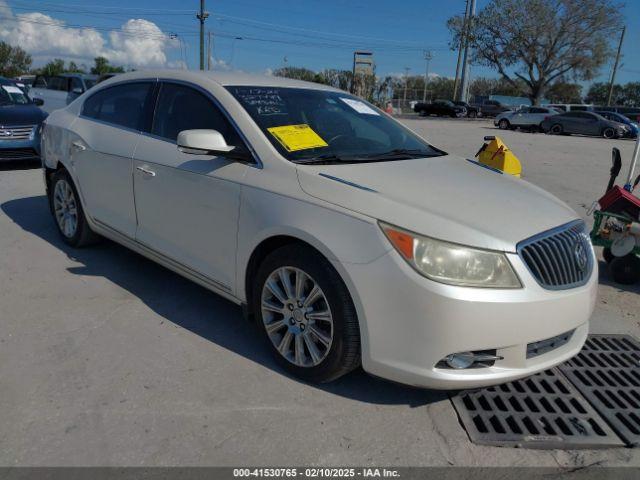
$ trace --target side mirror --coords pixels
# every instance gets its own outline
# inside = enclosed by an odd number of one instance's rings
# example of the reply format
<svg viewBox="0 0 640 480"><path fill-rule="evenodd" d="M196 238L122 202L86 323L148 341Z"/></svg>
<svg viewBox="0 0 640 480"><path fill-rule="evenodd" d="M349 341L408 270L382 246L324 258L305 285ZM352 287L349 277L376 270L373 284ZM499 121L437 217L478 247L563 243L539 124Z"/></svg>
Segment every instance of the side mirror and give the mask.
<svg viewBox="0 0 640 480"><path fill-rule="evenodd" d="M32 99L33 103L37 106L41 106L44 105L44 100L41 98L37 98L37 97Z"/></svg>
<svg viewBox="0 0 640 480"><path fill-rule="evenodd" d="M77 88L73 88L72 91L73 94L80 95L84 93L84 89L83 89L79 87L75 87Z"/></svg>
<svg viewBox="0 0 640 480"><path fill-rule="evenodd" d="M177 147L180 152L197 155L212 155L221 156L230 159L245 162L251 161L251 156L249 152L234 146L229 146L221 133L215 130L198 129L186 130L179 132L177 139Z"/></svg>

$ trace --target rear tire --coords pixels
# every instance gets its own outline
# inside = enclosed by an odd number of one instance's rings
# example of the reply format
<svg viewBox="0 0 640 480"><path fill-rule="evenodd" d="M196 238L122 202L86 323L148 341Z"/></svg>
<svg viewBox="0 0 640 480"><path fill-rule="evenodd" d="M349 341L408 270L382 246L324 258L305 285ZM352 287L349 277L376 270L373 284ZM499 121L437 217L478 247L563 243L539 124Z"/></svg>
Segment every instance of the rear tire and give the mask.
<svg viewBox="0 0 640 480"><path fill-rule="evenodd" d="M617 257L612 260L610 264L610 271L615 282L626 285L636 284L640 279L640 259L634 254L632 253L622 257Z"/></svg>
<svg viewBox="0 0 640 480"><path fill-rule="evenodd" d="M604 259L607 264L609 264L616 258L612 253L610 249L611 248L605 247L602 252L603 259Z"/></svg>
<svg viewBox="0 0 640 480"><path fill-rule="evenodd" d="M558 124L553 124L549 130L549 131L551 134L558 135L563 134L563 129L562 125Z"/></svg>
<svg viewBox="0 0 640 480"><path fill-rule="evenodd" d="M498 123L498 127L502 130L507 130L511 128L510 122L509 121L505 119L501 119Z"/></svg>
<svg viewBox="0 0 640 480"><path fill-rule="evenodd" d="M78 248L86 246L94 243L101 238L91 230L87 222L77 190L71 177L66 170L60 169L53 174L49 191L49 204L58 230L64 242L73 247Z"/></svg>
<svg viewBox="0 0 640 480"><path fill-rule="evenodd" d="M251 299L252 310L277 362L290 373L304 380L314 382L329 382L351 371L361 364L360 333L356 311L346 286L332 265L316 251L305 245L289 245L277 249L265 258L258 269Z"/></svg>
<svg viewBox="0 0 640 480"><path fill-rule="evenodd" d="M468 118L475 119L477 117L477 113L474 111L469 111L467 115Z"/></svg>

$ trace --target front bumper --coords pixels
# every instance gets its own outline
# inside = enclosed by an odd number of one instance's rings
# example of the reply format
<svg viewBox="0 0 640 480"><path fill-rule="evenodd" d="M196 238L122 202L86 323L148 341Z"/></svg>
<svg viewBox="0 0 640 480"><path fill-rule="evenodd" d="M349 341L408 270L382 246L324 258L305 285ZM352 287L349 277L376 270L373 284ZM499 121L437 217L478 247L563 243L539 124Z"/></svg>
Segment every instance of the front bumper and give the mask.
<svg viewBox="0 0 640 480"><path fill-rule="evenodd" d="M507 382L551 367L573 356L581 349L588 332L588 322L594 307L597 289L597 265L586 284L578 288L560 291L545 290L537 283L517 254L507 254L523 285L523 289L505 290L455 287L434 282L418 274L393 250L371 263L342 265L349 275L350 288L358 290L354 296L360 315L364 370L374 375L415 386L439 389L463 389ZM458 352L494 349L501 358L493 366L460 370L437 368L436 364L447 355ZM573 330L570 340L563 345L533 358L527 358L527 345L562 334Z"/></svg>
<svg viewBox="0 0 640 480"><path fill-rule="evenodd" d="M10 140L0 139L0 161L32 160L38 160L40 157L40 138L36 135L33 139L17 140Z"/></svg>

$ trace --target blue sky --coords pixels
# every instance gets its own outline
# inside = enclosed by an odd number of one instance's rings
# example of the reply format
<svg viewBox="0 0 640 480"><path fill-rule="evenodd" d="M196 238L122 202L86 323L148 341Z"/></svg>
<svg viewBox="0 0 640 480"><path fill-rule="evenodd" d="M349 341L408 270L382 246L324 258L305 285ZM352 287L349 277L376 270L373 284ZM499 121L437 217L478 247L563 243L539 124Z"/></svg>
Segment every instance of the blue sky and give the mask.
<svg viewBox="0 0 640 480"><path fill-rule="evenodd" d="M252 72L262 72L283 66L286 58L289 65L302 66L315 70L326 68L350 69L353 49L369 49L374 53L378 75L399 74L408 66L412 74L424 74L423 49L433 50L430 72L445 76L454 76L457 54L448 48L449 34L445 23L449 17L464 10L464 0L346 0L207 0L207 9L211 14L205 27L213 32L215 68L232 68ZM179 42L186 47L186 57L190 69L198 66L198 25L194 15L199 6L198 0L0 0L0 36L6 40L17 39L24 48L32 51L36 65L56 56L89 63L95 52L103 53L115 62L135 66L162 64L176 67L185 58ZM622 82L640 80L640 52L633 46L640 45L640 0L628 0L624 12L628 28L625 44L623 65L618 78ZM497 76L491 69L474 67L472 76ZM148 32L138 38L133 34L120 34L125 23L130 32ZM611 66L606 66L597 80L607 80ZM161 35L177 33L177 40L168 40ZM51 22L63 22L66 28L50 27ZM482 8L489 0L478 0L478 9Z"/></svg>

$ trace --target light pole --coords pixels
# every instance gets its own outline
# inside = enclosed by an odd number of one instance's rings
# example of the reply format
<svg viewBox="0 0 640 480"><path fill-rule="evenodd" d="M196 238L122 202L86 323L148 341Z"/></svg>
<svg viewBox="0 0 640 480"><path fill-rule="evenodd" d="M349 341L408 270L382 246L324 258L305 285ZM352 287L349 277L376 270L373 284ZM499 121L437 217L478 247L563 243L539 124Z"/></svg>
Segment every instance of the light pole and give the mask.
<svg viewBox="0 0 640 480"><path fill-rule="evenodd" d="M426 50L424 53L424 58L426 62L426 66L424 83L423 98L423 103L427 102L426 101L427 83L428 83L429 69L430 61L432 60L433 56L432 52L430 50Z"/></svg>
<svg viewBox="0 0 640 480"><path fill-rule="evenodd" d="M408 80L408 75L410 68L411 67L405 67L405 85L403 97L403 108L406 103L407 98Z"/></svg>

